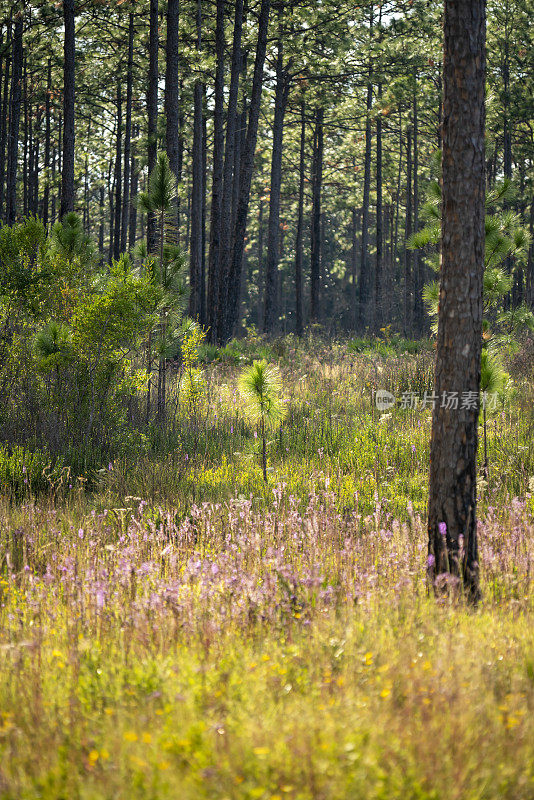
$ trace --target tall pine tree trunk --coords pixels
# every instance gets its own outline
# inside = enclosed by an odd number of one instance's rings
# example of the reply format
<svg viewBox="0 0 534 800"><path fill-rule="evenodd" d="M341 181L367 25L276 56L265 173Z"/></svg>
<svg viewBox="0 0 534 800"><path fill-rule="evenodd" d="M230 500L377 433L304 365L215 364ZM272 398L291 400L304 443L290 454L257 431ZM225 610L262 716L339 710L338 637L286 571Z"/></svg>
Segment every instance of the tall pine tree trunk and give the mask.
<svg viewBox="0 0 534 800"><path fill-rule="evenodd" d="M413 281L412 266L412 251L408 247L408 240L412 233L412 135L411 128L408 126L407 135L407 175L406 198L405 234L404 247L404 335L409 337L412 333L412 285Z"/></svg>
<svg viewBox="0 0 534 800"><path fill-rule="evenodd" d="M301 125L300 140L299 163L299 183L296 240L295 247L295 291L296 333L299 337L303 335L304 328L303 315L303 245L304 223L304 193L305 171L305 146L306 134L305 103L302 99L301 106Z"/></svg>
<svg viewBox="0 0 534 800"><path fill-rule="evenodd" d="M74 186L75 129L75 17L74 0L64 0L63 4L64 26L64 91L63 114L63 144L61 198L60 218L63 219L64 215L74 210L75 191Z"/></svg>
<svg viewBox="0 0 534 800"><path fill-rule="evenodd" d="M375 311L374 320L375 332L378 332L382 323L383 314L382 293L383 269L383 192L382 182L383 180L382 171L382 115L379 113L377 117L376 126L376 256L375 279ZM381 97L382 93L382 84L378 85L378 96Z"/></svg>
<svg viewBox="0 0 534 800"><path fill-rule="evenodd" d="M476 505L477 457L483 295L485 202L484 103L485 75L485 0L445 0L444 29L442 199L442 253L438 332L435 374L435 389L438 399L433 409L428 520L430 577L447 571L462 579L468 595L475 601L479 594ZM440 401L444 393L458 392L458 409ZM463 564L460 547L461 537L464 543ZM473 402L465 402L465 397L474 398Z"/></svg>
<svg viewBox="0 0 534 800"><path fill-rule="evenodd" d="M289 89L289 80L283 64L283 39L280 23L276 69L276 79L271 170L266 272L263 330L270 335L274 332L277 320L277 300L278 278L281 180L282 174L283 128Z"/></svg>
<svg viewBox="0 0 534 800"><path fill-rule="evenodd" d="M165 80L165 106L166 128L166 150L171 170L178 184L181 178L180 174L179 155L180 129L180 71L179 19L180 11L180 0L168 0L167 9L166 67ZM178 241L178 207L176 207L176 229L175 236Z"/></svg>
<svg viewBox="0 0 534 800"><path fill-rule="evenodd" d="M137 230L137 203L139 176L136 148L137 139L139 135L139 128L136 124L133 133L135 140L132 147L131 162L131 177L130 194L129 224L128 238L129 248L131 251L135 247Z"/></svg>
<svg viewBox="0 0 534 800"><path fill-rule="evenodd" d="M192 177L191 216L189 314L193 319L198 319L201 312L201 282L202 260L202 187L203 178L202 161L203 94L202 82L199 76L194 84L194 111L193 134ZM202 15L201 0L196 0L196 43L197 53L200 58Z"/></svg>
<svg viewBox="0 0 534 800"><path fill-rule="evenodd" d="M13 43L13 57L11 83L10 112L7 164L6 211L6 221L8 225L13 225L16 218L16 203L17 169L20 119L22 92L23 39L23 15L20 11L15 19Z"/></svg>
<svg viewBox="0 0 534 800"><path fill-rule="evenodd" d="M214 108L214 138L212 164L212 188L210 230L210 240L208 262L208 277L207 320L209 327L209 338L212 343L216 342L217 324L217 306L219 290L220 270L220 250L224 152L224 65L225 43L224 20L224 0L217 0L215 41L216 57L215 91Z"/></svg>
<svg viewBox="0 0 534 800"><path fill-rule="evenodd" d="M115 173L114 184L115 188L114 225L113 256L117 260L120 255L121 231L121 224L122 216L121 212L122 196L122 89L120 77L117 81L117 127L116 142Z"/></svg>
<svg viewBox="0 0 534 800"><path fill-rule="evenodd" d="M222 212L220 236L219 265L219 284L217 316L217 338L220 343L225 339L230 276L232 233L230 212L232 199L235 134L237 119L237 109L239 78L241 69L241 46L243 11L243 0L236 0L232 52L228 106L227 110L226 133L223 171Z"/></svg>
<svg viewBox="0 0 534 800"><path fill-rule="evenodd" d="M413 231L417 232L419 224L419 195L418 191L419 183L419 152L417 86L417 76L415 73L414 78L413 103ZM423 288L423 266L422 255L418 249L413 250L414 300L414 327L416 335L421 336L423 329L423 300L422 296Z"/></svg>
<svg viewBox="0 0 534 800"><path fill-rule="evenodd" d="M149 63L147 105L148 127L148 172L150 177L156 164L157 152L157 126L158 104L158 53L159 45L158 22L158 0L150 0L149 35ZM147 216L147 251L153 254L156 250L156 220L154 214L150 213Z"/></svg>
<svg viewBox="0 0 534 800"><path fill-rule="evenodd" d="M249 109L248 124L241 165L235 225L232 241L232 253L229 280L228 309L224 339L230 338L238 321L241 282L247 220L257 138L267 41L267 37L270 7L270 0L262 0L258 23L258 36L255 55L254 70Z"/></svg>
<svg viewBox="0 0 534 800"><path fill-rule="evenodd" d="M126 114L124 148L123 187L122 212L121 225L120 250L124 252L127 248L127 239L130 208L130 185L131 151L132 117L133 73L134 17L133 11L129 13L128 50L127 75L126 100Z"/></svg>
<svg viewBox="0 0 534 800"><path fill-rule="evenodd" d="M324 137L323 126L324 110L321 105L316 112L316 126L315 126L311 180L312 184L312 202L310 246L310 320L315 323L320 321L320 268L321 246L321 206L323 163Z"/></svg>
<svg viewBox="0 0 534 800"><path fill-rule="evenodd" d="M43 206L42 217L44 226L47 227L49 219L50 187L50 156L51 134L51 74L52 66L51 59L48 57L47 68L47 85L45 103L45 146L44 159L45 181L43 196Z"/></svg>
<svg viewBox="0 0 534 800"><path fill-rule="evenodd" d="M372 135L372 127L371 114L373 95L372 77L373 73L372 60L369 65L366 105L366 119L365 142L363 198L362 205L362 226L359 294L359 307L358 311L360 328L364 330L366 326L371 325L373 320L372 303L372 289L369 259L369 221L370 199L371 165ZM370 7L369 35L371 38L373 29L373 3Z"/></svg>
<svg viewBox="0 0 534 800"><path fill-rule="evenodd" d="M0 222L4 219L5 180L6 174L6 148L8 137L8 112L9 90L10 68L11 59L10 59L12 43L11 36L11 24L8 22L5 50L5 61L3 77L3 85L0 120Z"/></svg>

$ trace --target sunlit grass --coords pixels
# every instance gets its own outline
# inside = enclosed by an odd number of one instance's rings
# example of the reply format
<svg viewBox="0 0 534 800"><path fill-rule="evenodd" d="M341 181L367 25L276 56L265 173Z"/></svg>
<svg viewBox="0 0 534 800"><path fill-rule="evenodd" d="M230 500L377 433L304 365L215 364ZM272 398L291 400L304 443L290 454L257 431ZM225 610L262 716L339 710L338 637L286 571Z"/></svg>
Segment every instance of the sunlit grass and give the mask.
<svg viewBox="0 0 534 800"><path fill-rule="evenodd" d="M209 366L207 397L194 420L178 405L167 454L141 453L136 463L118 459L97 475L97 495L63 485L54 497L22 490L22 501L0 503L0 797L6 800L132 798L344 800L348 798L507 799L534 798L534 591L532 586L534 539L530 389L518 380L518 395L490 421L490 475L482 493L479 534L483 600L476 611L465 606L454 582L438 601L427 589L425 512L430 412L397 409L383 416L372 406L372 389L424 392L430 374L431 354L355 356L339 346L307 351L292 344L278 353L288 408L287 420L269 446L269 485L264 485L253 428L246 423L235 389L239 360ZM241 356L249 360L258 353L242 348Z"/></svg>

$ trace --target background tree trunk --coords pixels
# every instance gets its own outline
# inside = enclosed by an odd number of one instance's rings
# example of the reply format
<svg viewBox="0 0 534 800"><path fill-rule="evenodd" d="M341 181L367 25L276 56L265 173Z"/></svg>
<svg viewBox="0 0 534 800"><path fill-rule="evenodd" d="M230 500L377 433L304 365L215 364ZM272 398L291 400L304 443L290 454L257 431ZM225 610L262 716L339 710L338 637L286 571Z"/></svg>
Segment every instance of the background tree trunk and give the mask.
<svg viewBox="0 0 534 800"><path fill-rule="evenodd" d="M121 235L121 225L122 215L121 211L122 199L122 87L120 77L117 82L117 123L116 146L115 167L114 186L115 190L114 223L113 258L118 259L120 255Z"/></svg>
<svg viewBox="0 0 534 800"><path fill-rule="evenodd" d="M13 61L12 68L8 148L7 169L6 208L6 221L8 225L13 225L16 218L16 193L20 115L22 96L22 85L23 45L22 39L23 35L23 16L20 12L15 20L13 46Z"/></svg>
<svg viewBox="0 0 534 800"><path fill-rule="evenodd" d="M131 150L132 113L133 77L133 55L134 33L134 14L130 11L129 18L128 47L127 78L126 97L126 115L124 149L124 170L121 229L120 246L121 251L126 251L127 247L127 239L130 208L130 184Z"/></svg>
<svg viewBox="0 0 534 800"><path fill-rule="evenodd" d="M75 19L74 0L64 0L63 4L64 24L64 91L63 114L63 145L61 199L60 218L63 219L64 215L74 210L74 193L75 125Z"/></svg>
<svg viewBox="0 0 534 800"><path fill-rule="evenodd" d="M203 180L202 159L203 115L203 87L199 77L194 84L194 112L193 135L192 174L191 214L190 269L189 315L194 319L199 319L201 312L202 235L202 184ZM201 50L201 37L202 15L201 0L196 1L196 46L199 59Z"/></svg>
<svg viewBox="0 0 534 800"><path fill-rule="evenodd" d="M47 227L49 218L50 186L50 155L51 133L51 79L52 63L50 58L48 58L47 65L47 83L45 103L45 144L44 159L45 181L43 193L43 200L42 217L44 226Z"/></svg>
<svg viewBox="0 0 534 800"><path fill-rule="evenodd" d="M4 219L4 204L5 192L4 192L6 172L6 148L8 136L8 108L11 53L11 48L12 44L11 37L11 24L8 23L5 48L2 101L1 104L0 129L0 221Z"/></svg>
<svg viewBox="0 0 534 800"><path fill-rule="evenodd" d="M210 241L208 263L207 321L209 326L209 339L213 344L216 340L217 318L217 305L219 288L221 220L224 156L224 65L225 43L224 18L224 0L217 0L216 17L216 64L214 114L214 132L211 212L210 225Z"/></svg>
<svg viewBox="0 0 534 800"><path fill-rule="evenodd" d="M231 249L232 254L229 280L228 313L225 331L225 339L229 339L235 328L238 318L243 259L249 202L257 138L267 41L267 37L270 7L270 0L262 0L258 23L258 35L250 100L248 124L241 165L236 216Z"/></svg>
<svg viewBox="0 0 534 800"><path fill-rule="evenodd" d="M230 272L231 246L231 215L228 211L231 207L233 185L232 181L234 158L235 136L239 80L241 65L241 44L243 13L243 0L236 0L235 11L229 93L226 123L226 133L223 172L222 211L219 257L219 283L217 325L217 337L219 342L223 342L225 335Z"/></svg>
<svg viewBox="0 0 534 800"><path fill-rule="evenodd" d="M289 81L283 65L283 41L281 33L279 36L276 69L276 79L271 170L269 213L267 245L267 254L263 330L269 334L274 332L277 322L278 311L277 303L279 248L280 210L280 199L282 175L283 133L284 120L289 90Z"/></svg>
<svg viewBox="0 0 534 800"><path fill-rule="evenodd" d="M364 171L364 178L362 210L361 251L359 293L359 325L362 330L373 323L372 302L372 288L369 261L369 218L370 196L371 167L372 131L371 113L373 96L372 78L373 72L372 62L369 66L369 75L367 87L365 144ZM369 35L372 36L373 24L373 4L370 8Z"/></svg>
<svg viewBox="0 0 534 800"><path fill-rule="evenodd" d="M303 267L303 244L304 222L304 192L305 170L305 148L306 132L305 103L303 99L301 103L301 129L299 159L299 184L296 239L295 248L295 299L296 321L296 333L299 337L303 335L304 326L303 319L303 283L302 279Z"/></svg>
<svg viewBox="0 0 534 800"><path fill-rule="evenodd" d="M383 270L383 188L382 183L383 179L382 170L382 116L380 111L377 116L376 125L376 255L374 303L375 310L374 319L374 328L376 333L378 333L383 320L382 290ZM381 97L382 93L382 87L379 83L378 90L378 96Z"/></svg>
<svg viewBox="0 0 534 800"><path fill-rule="evenodd" d="M157 152L157 126L158 104L158 55L159 45L158 22L158 0L150 0L149 39L149 65L147 103L148 127L148 147L147 151L148 161L148 173L150 177L156 164ZM156 251L156 220L154 214L148 213L147 218L147 249L150 254Z"/></svg>
<svg viewBox="0 0 534 800"><path fill-rule="evenodd" d="M310 320L317 323L320 318L320 266L321 244L321 204L324 142L323 129L324 110L321 106L316 112L316 123L314 139L312 170L312 203L311 226L310 259Z"/></svg>
<svg viewBox="0 0 534 800"><path fill-rule="evenodd" d="M178 183L181 179L179 159L180 125L180 57L179 34L179 0L168 0L167 9L166 67L165 82L166 147L170 167ZM178 240L178 205L176 211L176 240Z"/></svg>
<svg viewBox="0 0 534 800"><path fill-rule="evenodd" d="M404 333L408 338L412 333L412 252L408 247L408 240L412 232L412 135L411 128L408 126L407 135L407 163L406 206L405 229L404 252Z"/></svg>

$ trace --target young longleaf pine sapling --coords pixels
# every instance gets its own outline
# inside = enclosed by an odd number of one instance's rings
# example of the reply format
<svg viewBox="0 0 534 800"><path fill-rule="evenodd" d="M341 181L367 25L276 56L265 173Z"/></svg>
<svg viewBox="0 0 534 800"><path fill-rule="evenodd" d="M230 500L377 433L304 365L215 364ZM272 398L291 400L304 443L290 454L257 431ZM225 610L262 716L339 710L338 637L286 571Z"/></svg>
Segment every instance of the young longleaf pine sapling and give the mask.
<svg viewBox="0 0 534 800"><path fill-rule="evenodd" d="M246 417L254 424L259 426L262 443L262 466L264 480L267 484L266 429L275 430L285 417L286 409L281 395L282 391L281 375L278 368L267 364L265 360L254 361L252 365L244 369L240 376L238 385L240 394L244 402Z"/></svg>

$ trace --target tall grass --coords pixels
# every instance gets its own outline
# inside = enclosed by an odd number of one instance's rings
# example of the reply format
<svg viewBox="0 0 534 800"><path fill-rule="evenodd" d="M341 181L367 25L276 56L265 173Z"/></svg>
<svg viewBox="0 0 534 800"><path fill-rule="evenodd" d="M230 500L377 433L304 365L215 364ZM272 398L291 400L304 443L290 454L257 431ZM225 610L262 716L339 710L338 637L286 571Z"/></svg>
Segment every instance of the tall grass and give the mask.
<svg viewBox="0 0 534 800"><path fill-rule="evenodd" d="M387 356L352 354L342 347L300 349L292 341L277 345L289 412L281 433L269 445L269 485L263 483L257 442L235 392L237 364L256 356L255 347L243 348L241 362L212 364L202 410L191 420L177 404L175 428L166 431L167 456L148 451L135 463L116 461L92 477L99 491L88 495L80 482L53 496L35 493L22 481L22 495L0 501L0 799L5 800L132 798L344 800L348 798L489 799L534 798L534 503L529 387L517 380L517 396L489 422L490 478L481 488L480 551L483 599L477 611L463 604L460 588L452 580L437 601L427 585L424 513L430 412L397 409L383 416L372 406L373 389L420 392L432 355Z"/></svg>

